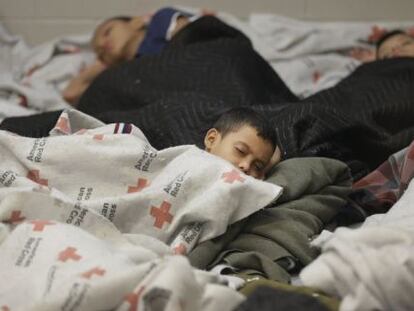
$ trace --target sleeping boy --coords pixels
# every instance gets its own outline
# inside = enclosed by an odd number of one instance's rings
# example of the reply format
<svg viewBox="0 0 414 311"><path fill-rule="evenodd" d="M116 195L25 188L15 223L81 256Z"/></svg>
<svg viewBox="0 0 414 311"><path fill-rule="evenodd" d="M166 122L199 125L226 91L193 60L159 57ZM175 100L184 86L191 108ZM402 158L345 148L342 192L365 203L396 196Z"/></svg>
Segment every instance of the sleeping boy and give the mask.
<svg viewBox="0 0 414 311"><path fill-rule="evenodd" d="M107 68L144 55L159 54L171 38L189 23L197 17L190 14L173 8L164 8L157 11L150 19L145 16L137 16L133 17L125 16L121 16L108 19L99 25L95 31L91 43L97 59L93 64L83 70L77 77L73 78L63 92L63 96L65 100L73 105L75 105L83 93L97 76Z"/></svg>
<svg viewBox="0 0 414 311"><path fill-rule="evenodd" d="M394 30L384 35L377 43L377 59L381 59L401 57L414 57L414 38L405 32L401 30Z"/></svg>
<svg viewBox="0 0 414 311"><path fill-rule="evenodd" d="M390 58L405 57L414 57L414 38L405 31L398 29L385 33L376 43L376 48L374 53L368 49L355 49L351 52L351 56L360 61L364 63Z"/></svg>
<svg viewBox="0 0 414 311"><path fill-rule="evenodd" d="M259 179L263 179L268 171L281 160L281 153L278 144L276 133L274 129L266 118L257 112L247 107L237 107L229 110L220 116L211 129L207 131L204 140L205 150L228 161L240 170L246 174Z"/></svg>

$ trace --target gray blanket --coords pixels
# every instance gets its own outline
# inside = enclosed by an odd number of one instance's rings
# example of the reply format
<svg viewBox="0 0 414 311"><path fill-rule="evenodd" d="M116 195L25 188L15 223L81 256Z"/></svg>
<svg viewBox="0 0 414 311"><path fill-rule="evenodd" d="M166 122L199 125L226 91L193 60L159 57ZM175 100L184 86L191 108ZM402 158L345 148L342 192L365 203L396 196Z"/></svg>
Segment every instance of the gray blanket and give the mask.
<svg viewBox="0 0 414 311"><path fill-rule="evenodd" d="M310 262L318 255L318 251L309 245L309 241L330 223L342 210L345 206L347 197L351 189L351 177L347 165L339 161L326 158L294 158L280 163L275 169L268 181L284 187L284 192L275 205L266 208L254 214L248 218L231 226L223 236L202 243L189 254L189 259L194 266L203 269L208 269L220 263L224 263L233 267L236 274L244 275L260 275L267 278L283 282L290 282L290 272L296 271Z"/></svg>

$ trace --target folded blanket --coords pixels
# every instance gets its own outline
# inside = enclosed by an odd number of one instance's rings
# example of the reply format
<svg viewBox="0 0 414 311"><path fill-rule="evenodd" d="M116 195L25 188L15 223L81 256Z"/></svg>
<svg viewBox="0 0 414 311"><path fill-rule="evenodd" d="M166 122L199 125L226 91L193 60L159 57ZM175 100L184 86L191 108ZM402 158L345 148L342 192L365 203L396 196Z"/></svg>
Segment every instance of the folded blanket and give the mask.
<svg viewBox="0 0 414 311"><path fill-rule="evenodd" d="M181 259L159 259L158 256L187 253L198 243L224 233L228 225L244 218L274 201L281 194L281 187L255 179L238 171L228 162L193 146L182 146L161 150L153 148L139 129L127 124L118 123L102 126L102 122L73 110L63 112L49 137L35 139L23 137L0 130L0 219L3 223L0 244L0 269L3 279L13 279L12 283L4 282L0 286L0 300L11 309L27 309L31 307L44 310L60 308L111 309L119 305L130 291L127 301L145 305L146 296L161 294L170 305L166 310L174 310L181 301L189 300L185 310L200 310L205 292L197 292L197 286L203 287L207 281L201 276L193 276L189 264ZM181 290L173 287L175 283L186 284ZM231 301L239 301L233 292ZM25 293L25 299L21 300L21 292ZM132 243L141 246L134 249ZM189 295L186 300L180 295ZM196 291L187 290L193 286Z"/></svg>
<svg viewBox="0 0 414 311"><path fill-rule="evenodd" d="M350 192L351 180L347 166L343 163L335 160L322 158L298 158L281 162L268 180L270 182L283 185L284 191L277 204L255 213L246 220L235 225L225 234L217 238L201 244L194 249L189 255L190 260L194 266L201 268L209 268L219 263L225 263L231 266L234 272L246 275L260 274L267 278L284 282L288 282L290 278L288 272L293 271L307 264L318 255L318 251L310 247L309 241L325 227L341 210L346 203L346 196Z"/></svg>

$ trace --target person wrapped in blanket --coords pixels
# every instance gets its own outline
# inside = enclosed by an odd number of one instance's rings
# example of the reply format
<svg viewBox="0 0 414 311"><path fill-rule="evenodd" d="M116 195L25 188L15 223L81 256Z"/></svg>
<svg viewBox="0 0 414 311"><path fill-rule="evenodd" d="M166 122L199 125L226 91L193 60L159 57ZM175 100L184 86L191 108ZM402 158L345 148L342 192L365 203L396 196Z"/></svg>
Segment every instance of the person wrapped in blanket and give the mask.
<svg viewBox="0 0 414 311"><path fill-rule="evenodd" d="M387 33L382 37L381 37L377 43L377 47L376 52L377 59L381 59L401 57L414 57L414 38L410 35L402 30L397 29Z"/></svg>
<svg viewBox="0 0 414 311"><path fill-rule="evenodd" d="M281 153L278 146L276 133L270 123L264 116L249 108L245 107L237 107L229 110L222 114L211 129L208 130L204 139L205 150L212 154L222 158L228 161L247 175L260 179L264 179L267 172L276 164L281 161Z"/></svg>
<svg viewBox="0 0 414 311"><path fill-rule="evenodd" d="M91 42L92 47L98 59L94 63L87 67L77 76L72 79L62 93L63 98L68 102L75 106L83 93L97 76L107 68L138 57L146 55L151 55L160 53L167 44L169 40L190 22L198 17L174 8L167 7L159 10L150 18L146 16L123 16L113 17L102 22L95 30Z"/></svg>
<svg viewBox="0 0 414 311"><path fill-rule="evenodd" d="M277 301L278 305L286 307L279 310L308 310L329 311L338 310L338 300L312 288L287 284L291 282L291 275L296 273L318 256L318 250L311 247L309 242L325 228L350 212L344 210L347 203L347 197L351 190L351 178L349 170L345 163L333 159L323 158L295 158L280 162L281 153L278 146L270 142L276 139L273 127L266 127L270 122L249 108L239 107L230 109L222 115L205 135L204 142L207 151L228 161L246 174L282 186L284 190L277 202L230 226L223 235L197 245L188 255L190 263L196 268L209 270L227 277L231 287L238 289L249 298L235 310L273 310L275 294L280 296ZM265 306L256 300L272 301ZM259 295L266 293L264 298Z"/></svg>
<svg viewBox="0 0 414 311"><path fill-rule="evenodd" d="M350 177L348 169L344 163L331 159L315 158L286 160L279 165L281 154L277 141L277 135L269 120L262 115L247 107L237 107L226 111L207 132L204 139L205 150L228 161L246 174L259 179L268 177L267 181L279 185L283 185L284 191L277 205L268 207L230 227L226 233L212 240L202 243L189 254L189 260L193 266L227 276L230 286L237 288L243 284L239 291L249 298L235 310L273 310L275 301L274 297L279 295L277 302L282 310L301 310L332 311L338 308L338 300L309 288L284 284L290 281L289 273L296 271L317 257L317 251L309 246L308 241L340 214L350 190ZM260 301L270 301L266 305Z"/></svg>
<svg viewBox="0 0 414 311"><path fill-rule="evenodd" d="M369 49L357 48L351 52L350 56L364 63L372 62L378 60L401 57L414 57L414 39L412 35L406 32L401 29L396 29L394 30L385 32L378 40L375 45L375 50L373 51Z"/></svg>

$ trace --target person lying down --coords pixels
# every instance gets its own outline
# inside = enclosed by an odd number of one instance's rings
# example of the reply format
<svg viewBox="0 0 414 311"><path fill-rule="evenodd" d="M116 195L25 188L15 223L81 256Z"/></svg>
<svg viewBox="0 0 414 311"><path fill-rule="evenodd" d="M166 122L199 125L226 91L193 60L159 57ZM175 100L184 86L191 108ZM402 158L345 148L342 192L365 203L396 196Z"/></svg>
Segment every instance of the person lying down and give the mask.
<svg viewBox="0 0 414 311"><path fill-rule="evenodd" d="M275 184L261 181L276 149L275 135L263 117L247 108L237 108L224 114L206 136L206 151L190 144L159 150L153 148L139 129L130 124L120 123L106 125L76 110L65 110L48 137L34 139L20 136L6 131L0 131L1 162L0 167L0 216L2 237L0 241L0 266L7 265L7 277L14 280L12 284L0 285L0 296L10 309L26 309L36 301L39 309L53 306L59 309L66 303L63 293L72 294L75 282L78 290L87 284L88 290L83 306L89 301L101 301L102 295L114 297L111 307L125 295L118 291L109 295L113 282L125 286L128 273L116 280L111 279L111 271L116 271L113 256L139 256L133 260L137 264L145 263L151 253L168 255L188 253L196 244L224 233L228 225L246 217L275 201L283 189ZM112 255L96 255L94 250L103 243L112 243L123 236L145 248L138 253L121 249ZM35 281L38 291L32 291L25 301L17 299L15 293L31 286ZM100 277L91 277L94 282L78 277L94 270ZM96 241L91 245L81 232L92 232ZM57 269L52 282L49 277L52 269ZM95 258L88 261L72 259L82 258ZM20 249L26 249L24 253L15 254Z"/></svg>
<svg viewBox="0 0 414 311"><path fill-rule="evenodd" d="M414 57L414 38L409 34L400 29L396 29L385 34L381 37L377 43L376 53L377 59L383 59L403 57Z"/></svg>
<svg viewBox="0 0 414 311"><path fill-rule="evenodd" d="M280 187L257 180L263 179L274 154L278 154L276 135L263 117L248 108L237 108L224 113L214 127L206 133L206 151L191 145L178 146L158 151L152 147L140 130L132 125L119 123L104 126L98 121L77 111L64 111L49 137L35 139L18 136L5 131L0 132L3 145L1 168L2 199L12 192L19 191L36 193L40 192L74 205L72 212L58 220L79 226L89 212L101 214L115 224L121 232L145 233L158 238L165 242L171 242L185 225L193 222L210 223L200 234L201 240L224 232L228 222L234 222L263 207L276 198L280 192ZM164 211L164 216L159 219L157 215L159 209ZM221 215L219 222L215 215Z"/></svg>
<svg viewBox="0 0 414 311"><path fill-rule="evenodd" d="M197 17L191 14L175 8L168 7L160 9L154 13L152 17L144 16L119 16L110 18L102 22L95 30L91 41L91 45L96 55L96 61L92 64L84 69L80 74L72 79L63 91L62 96L66 101L75 106L83 93L98 75L106 69L141 56L159 54L171 39L183 28Z"/></svg>

